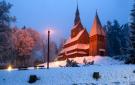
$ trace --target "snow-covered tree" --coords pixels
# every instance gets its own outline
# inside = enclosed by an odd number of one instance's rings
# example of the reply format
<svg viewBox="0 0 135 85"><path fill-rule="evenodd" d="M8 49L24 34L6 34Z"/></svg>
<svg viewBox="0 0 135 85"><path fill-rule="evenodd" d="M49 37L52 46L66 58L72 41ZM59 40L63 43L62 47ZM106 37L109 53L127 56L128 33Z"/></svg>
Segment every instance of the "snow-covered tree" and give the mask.
<svg viewBox="0 0 135 85"><path fill-rule="evenodd" d="M7 26L9 26L12 21L13 23L16 19L14 18L16 17L10 16L9 12L10 14L10 10L12 6L12 4L8 3L7 2L3 0L4 1L0 1L0 27Z"/></svg>
<svg viewBox="0 0 135 85"><path fill-rule="evenodd" d="M121 37L120 35L121 43L121 54L123 55L127 55L128 54L128 50L130 46L131 48L131 44L129 36L129 25L127 24L125 24L121 26Z"/></svg>
<svg viewBox="0 0 135 85"><path fill-rule="evenodd" d="M58 48L56 42L50 39L49 48L50 46L50 56L49 60L52 61L54 61L58 53ZM42 43L42 53L44 58L44 62L48 61L47 60L48 47L48 43L47 36L43 35L40 37L42 37L40 42Z"/></svg>
<svg viewBox="0 0 135 85"><path fill-rule="evenodd" d="M128 50L131 45L131 43L129 37L129 28L128 24L119 25L121 24L117 23L119 22L115 20L114 23L112 23L109 21L108 21L106 26L105 24L105 28L107 33L107 45L108 55L113 56L114 56L114 58L122 60L125 60L127 58Z"/></svg>
<svg viewBox="0 0 135 85"><path fill-rule="evenodd" d="M58 49L58 54L62 49L63 48L65 41L66 43L66 39L62 38L60 41L60 43Z"/></svg>
<svg viewBox="0 0 135 85"><path fill-rule="evenodd" d="M31 60L30 57L31 59L33 49L36 44L38 39L37 40L38 36L38 33L35 31L31 29L13 29L13 35L14 47L17 61L22 63L16 63L20 65L18 66L26 66L31 64Z"/></svg>
<svg viewBox="0 0 135 85"><path fill-rule="evenodd" d="M54 60L56 57L58 53L58 49L56 43L53 41L51 41L50 46L50 61L54 61Z"/></svg>
<svg viewBox="0 0 135 85"><path fill-rule="evenodd" d="M117 55L121 55L121 41L120 37L121 33L121 28L117 20L116 21L115 19L113 24L109 21L108 21L106 26L105 27L105 28L107 32L107 42L108 54L111 56Z"/></svg>
<svg viewBox="0 0 135 85"><path fill-rule="evenodd" d="M11 4L6 2L7 1L0 1L0 63L6 63L7 64L12 62L14 56L11 54L13 53L12 50L12 41L11 36L12 38L12 32L10 28L10 26L11 22L15 21L15 17L14 19L10 14L10 10L12 6Z"/></svg>
<svg viewBox="0 0 135 85"><path fill-rule="evenodd" d="M133 9L131 11L131 15L130 13L131 17L130 28L130 36L131 44L131 48L129 50L130 54L126 62L126 63L130 63L135 64L135 4L134 2Z"/></svg>

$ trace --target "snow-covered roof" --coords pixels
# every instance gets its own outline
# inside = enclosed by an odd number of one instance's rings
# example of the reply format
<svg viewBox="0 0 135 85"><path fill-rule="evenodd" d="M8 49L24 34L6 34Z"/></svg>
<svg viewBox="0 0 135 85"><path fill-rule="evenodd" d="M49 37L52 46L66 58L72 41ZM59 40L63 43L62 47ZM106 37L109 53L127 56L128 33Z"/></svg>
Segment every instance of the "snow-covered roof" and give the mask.
<svg viewBox="0 0 135 85"><path fill-rule="evenodd" d="M72 38L71 37L66 41L64 45L68 44L69 43L73 42L79 39L82 34L85 30L86 29L84 29L80 31L76 37Z"/></svg>
<svg viewBox="0 0 135 85"><path fill-rule="evenodd" d="M68 53L66 54L67 56L72 55L77 53L82 54L87 54L87 52L81 51L75 51L71 53Z"/></svg>
<svg viewBox="0 0 135 85"><path fill-rule="evenodd" d="M73 26L72 30L73 29L74 29L78 27L80 25L83 29L83 27L80 20L79 20L77 24Z"/></svg>
<svg viewBox="0 0 135 85"><path fill-rule="evenodd" d="M71 46L64 49L61 49L63 50L59 53L64 53L65 51L65 53L72 50L77 49L85 49L85 50L89 48L89 44L77 44L72 46Z"/></svg>
<svg viewBox="0 0 135 85"><path fill-rule="evenodd" d="M90 36L97 35L97 34L100 35L106 36L106 34L104 30L105 29L103 29L98 16L97 13L96 14L93 25L90 32Z"/></svg>

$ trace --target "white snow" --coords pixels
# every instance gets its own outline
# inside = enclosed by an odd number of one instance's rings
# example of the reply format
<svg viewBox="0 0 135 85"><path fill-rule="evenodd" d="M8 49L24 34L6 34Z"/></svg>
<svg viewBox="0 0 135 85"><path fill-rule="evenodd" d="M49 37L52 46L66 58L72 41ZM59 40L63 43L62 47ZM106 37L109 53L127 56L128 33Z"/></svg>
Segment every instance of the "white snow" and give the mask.
<svg viewBox="0 0 135 85"><path fill-rule="evenodd" d="M0 70L0 85L135 85L135 73L133 72L135 69L135 65L127 65L120 63L119 62L108 57L103 57L97 56L93 58L92 58L95 62L95 64L94 65L79 67L68 67L44 69L40 69L34 70L35 69L25 70L21 71L17 70L10 71L10 72L6 70ZM28 83L29 76L34 74L41 79L39 81L38 79L35 83L31 84ZM101 76L102 77L98 80L93 79L92 74L93 76L93 72L99 72L99 73ZM65 63L65 61L58 61L60 62L55 62L55 65L60 63L64 65ZM80 59L78 58L77 58L75 59Z"/></svg>
<svg viewBox="0 0 135 85"><path fill-rule="evenodd" d="M94 61L94 64L97 65L114 65L123 64L123 62L122 61L118 61L106 56L103 57L99 56L87 56L85 57L78 57L70 59L73 60L80 64L83 64L83 60L85 59L88 61L86 62L90 62Z"/></svg>
<svg viewBox="0 0 135 85"><path fill-rule="evenodd" d="M30 85L27 81L28 81L30 75L32 74L38 75L36 76L40 78L41 79L31 85L73 85L73 84L82 85L117 85L135 85L135 73L133 73L133 70L135 70L135 66L133 65L108 65L104 66L92 65L88 67L77 67L59 68L52 68L48 70L46 69L30 70L20 71L16 70L9 72L5 70L1 70L0 73L0 85ZM98 81L94 80L92 76L93 72L99 72L101 76L101 77Z"/></svg>
<svg viewBox="0 0 135 85"><path fill-rule="evenodd" d="M79 64L85 64L83 62L85 58L87 61L87 62L91 62L94 61L94 65L101 65L99 66L104 65L120 65L124 63L121 61L115 60L109 57L105 56L104 57L100 56L86 56L84 57L79 57L73 58L69 58L69 60L73 60L77 62ZM60 61L50 62L50 67L54 68L55 67L56 68L61 66L65 66L66 64L66 60L62 61ZM38 66L42 66L47 67L47 64L46 63L42 64L38 65Z"/></svg>

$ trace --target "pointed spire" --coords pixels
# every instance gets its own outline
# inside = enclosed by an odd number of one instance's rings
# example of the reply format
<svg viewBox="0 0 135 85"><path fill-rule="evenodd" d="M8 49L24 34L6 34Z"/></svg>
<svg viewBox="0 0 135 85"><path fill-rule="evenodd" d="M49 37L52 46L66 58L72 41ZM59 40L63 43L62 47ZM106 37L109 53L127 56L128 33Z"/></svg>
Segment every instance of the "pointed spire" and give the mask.
<svg viewBox="0 0 135 85"><path fill-rule="evenodd" d="M105 36L106 35L104 29L103 29L100 21L98 15L97 11L96 9L96 13L93 25L91 29L90 36L96 35L99 34L97 35L101 35Z"/></svg>
<svg viewBox="0 0 135 85"><path fill-rule="evenodd" d="M97 9L96 10L95 20L97 23L98 24L101 26L101 23L99 19Z"/></svg>
<svg viewBox="0 0 135 85"><path fill-rule="evenodd" d="M80 20L80 15L78 7L78 0L77 3L77 7L75 16L74 25L76 25Z"/></svg>

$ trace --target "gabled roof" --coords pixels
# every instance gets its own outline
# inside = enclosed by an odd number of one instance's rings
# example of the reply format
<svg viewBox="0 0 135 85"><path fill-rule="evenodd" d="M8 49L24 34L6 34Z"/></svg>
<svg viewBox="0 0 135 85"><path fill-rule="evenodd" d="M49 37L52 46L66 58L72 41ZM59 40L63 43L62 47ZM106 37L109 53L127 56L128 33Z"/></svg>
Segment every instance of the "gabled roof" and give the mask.
<svg viewBox="0 0 135 85"><path fill-rule="evenodd" d="M64 45L71 43L78 40L83 33L86 29L81 30L78 34L78 35L73 38L70 37L66 42Z"/></svg>
<svg viewBox="0 0 135 85"><path fill-rule="evenodd" d="M103 28L102 27L101 23L98 16L97 11L96 14L93 25L90 32L90 36L97 35L97 34L100 35L106 36L106 34Z"/></svg>
<svg viewBox="0 0 135 85"><path fill-rule="evenodd" d="M76 29L81 28L83 29L84 28L81 22L82 21L77 21L79 22L75 25L74 25L72 29Z"/></svg>
<svg viewBox="0 0 135 85"><path fill-rule="evenodd" d="M77 49L82 49L86 50L89 49L89 44L75 44L75 45L62 49L60 53L64 53L70 51Z"/></svg>

